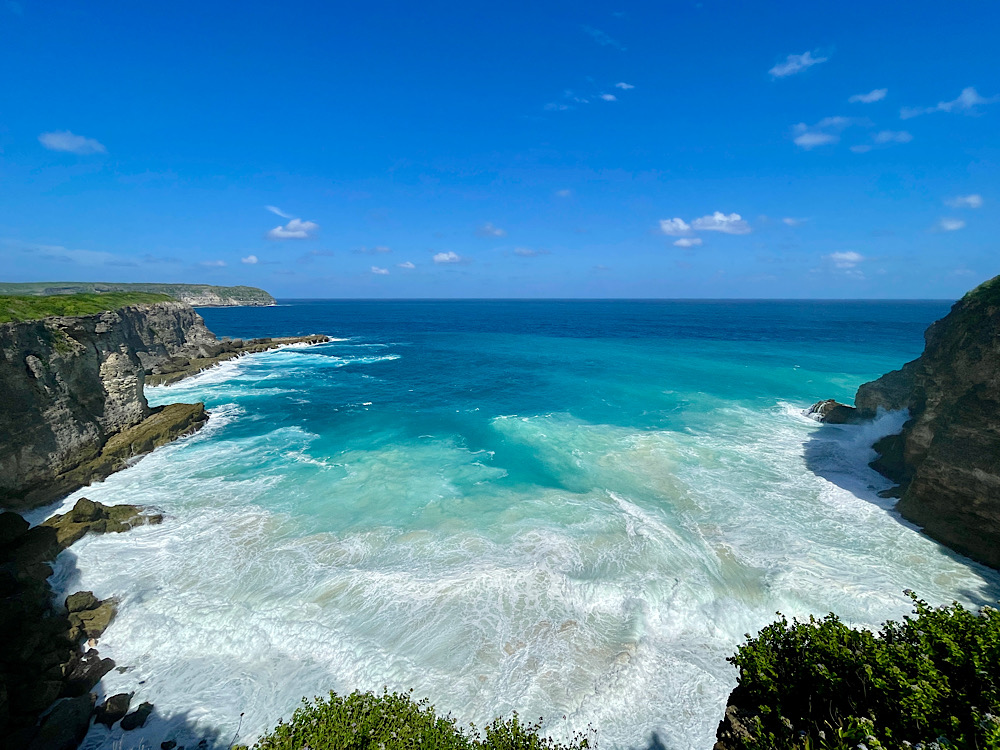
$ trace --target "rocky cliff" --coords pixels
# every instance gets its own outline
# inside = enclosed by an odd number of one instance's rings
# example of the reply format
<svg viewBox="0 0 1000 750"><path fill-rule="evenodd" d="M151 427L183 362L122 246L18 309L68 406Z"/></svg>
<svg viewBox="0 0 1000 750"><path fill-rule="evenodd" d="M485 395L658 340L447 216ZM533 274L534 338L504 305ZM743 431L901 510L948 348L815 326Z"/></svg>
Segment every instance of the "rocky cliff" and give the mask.
<svg viewBox="0 0 1000 750"><path fill-rule="evenodd" d="M910 418L899 435L884 439L875 445L881 456L873 466L902 485L898 508L904 517L923 526L926 533L962 553L994 567L1000 567L1000 275L973 290L955 304L947 316L931 325L925 333L925 350L918 359L858 389L855 405L863 415L874 415L877 409L910 409Z"/></svg>
<svg viewBox="0 0 1000 750"><path fill-rule="evenodd" d="M115 469L99 461L111 438L142 426L173 433L178 431L163 424L165 410L152 410L143 393L144 372L176 356L208 356L218 343L191 306L175 301L149 305L137 305L92 315L73 317L57 317L0 325L0 391L3 395L3 407L0 411L0 504L11 508L42 504ZM201 405L184 405L189 408L167 412L167 417L179 419L180 431L191 429L205 420ZM142 452L130 443L116 447L119 453Z"/></svg>

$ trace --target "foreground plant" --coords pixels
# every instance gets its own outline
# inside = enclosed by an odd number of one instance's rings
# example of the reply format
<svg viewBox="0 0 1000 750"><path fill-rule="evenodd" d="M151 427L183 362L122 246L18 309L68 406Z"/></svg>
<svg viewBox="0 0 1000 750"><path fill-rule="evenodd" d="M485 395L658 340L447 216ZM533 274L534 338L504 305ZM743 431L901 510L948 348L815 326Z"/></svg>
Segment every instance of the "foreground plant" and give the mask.
<svg viewBox="0 0 1000 750"><path fill-rule="evenodd" d="M848 627L834 615L789 623L783 616L739 648L737 654L728 660L740 669L739 683L731 701L740 708L746 734L727 745L749 748L900 748L904 747L1000 749L1000 615L991 606L974 613L957 603L935 609L907 590L914 603L914 617L906 616L902 623L887 621L878 634Z"/></svg>
<svg viewBox="0 0 1000 750"><path fill-rule="evenodd" d="M439 717L426 699L414 701L408 693L392 693L384 689L381 695L356 691L345 697L332 692L327 699L304 700L287 724L282 720L275 729L256 743L254 750L582 750L591 746L584 735L576 735L567 746L540 734L542 722L523 724L515 713L510 719L496 719L479 732L472 724L466 732L450 717Z"/></svg>

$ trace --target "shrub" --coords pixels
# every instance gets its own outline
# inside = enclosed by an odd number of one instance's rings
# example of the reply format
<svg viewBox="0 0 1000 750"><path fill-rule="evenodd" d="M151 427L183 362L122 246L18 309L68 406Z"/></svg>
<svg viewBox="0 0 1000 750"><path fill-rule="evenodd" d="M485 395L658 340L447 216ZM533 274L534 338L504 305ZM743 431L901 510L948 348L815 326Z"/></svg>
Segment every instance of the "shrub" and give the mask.
<svg viewBox="0 0 1000 750"><path fill-rule="evenodd" d="M256 743L254 750L394 750L582 750L591 746L584 735L576 735L568 746L540 735L541 723L523 724L515 713L509 720L496 719L480 732L472 725L465 732L451 717L439 717L426 699L414 701L408 693L389 693L385 689L381 695L356 691L345 697L331 692L328 699L303 700L303 705L295 711L289 723L281 721L275 729Z"/></svg>
<svg viewBox="0 0 1000 750"><path fill-rule="evenodd" d="M975 613L956 603L935 609L907 590L914 603L914 617L905 617L902 623L887 621L878 634L848 627L834 615L789 623L783 616L742 645L729 661L741 670L734 701L753 717L747 725L751 738L743 741L746 748L855 748L863 744L870 750L918 745L963 748L1000 748L1000 625L1000 612L988 606Z"/></svg>

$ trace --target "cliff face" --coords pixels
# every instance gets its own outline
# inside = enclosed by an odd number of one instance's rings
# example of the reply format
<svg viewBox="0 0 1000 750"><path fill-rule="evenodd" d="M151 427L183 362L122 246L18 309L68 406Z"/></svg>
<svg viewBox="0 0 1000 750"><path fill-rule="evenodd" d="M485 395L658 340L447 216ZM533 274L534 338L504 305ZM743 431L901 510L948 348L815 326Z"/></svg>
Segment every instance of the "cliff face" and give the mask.
<svg viewBox="0 0 1000 750"><path fill-rule="evenodd" d="M141 424L153 414L142 392L145 371L174 356L207 356L217 341L194 310L179 301L151 305L139 305L88 316L47 318L40 320L0 325L0 393L4 397L0 417L0 504L10 506L37 504L54 498L62 490L69 491L59 477L99 457L101 450L113 436Z"/></svg>
<svg viewBox="0 0 1000 750"><path fill-rule="evenodd" d="M898 508L904 517L923 526L926 533L953 548L990 566L1000 568L1000 275L977 288L956 303L949 314L929 327L925 335L926 347L920 358L858 389L856 404L861 413L872 416L880 406L888 410L908 408L911 416L900 435L881 440L875 447L883 455L873 466L904 486Z"/></svg>

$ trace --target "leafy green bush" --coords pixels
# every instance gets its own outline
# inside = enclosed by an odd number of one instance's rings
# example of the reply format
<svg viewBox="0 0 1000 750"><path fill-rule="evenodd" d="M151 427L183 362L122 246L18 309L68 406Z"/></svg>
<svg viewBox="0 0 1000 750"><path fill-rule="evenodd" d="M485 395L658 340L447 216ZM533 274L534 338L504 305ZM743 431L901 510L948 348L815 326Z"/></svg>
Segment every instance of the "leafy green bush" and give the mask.
<svg viewBox="0 0 1000 750"><path fill-rule="evenodd" d="M753 718L745 722L751 736L742 743L747 748L850 748L865 746L870 750L920 745L961 748L1000 748L1000 612L987 606L977 613L957 604L934 608L907 591L915 605L914 617L905 617L902 623L887 621L878 634L845 626L835 615L791 624L783 617L746 642L729 661L741 670L734 701Z"/></svg>
<svg viewBox="0 0 1000 750"><path fill-rule="evenodd" d="M280 722L274 730L256 743L254 750L579 750L591 747L584 735L576 735L568 746L540 735L541 723L523 724L515 713L510 720L496 719L480 732L472 725L464 732L451 717L439 717L426 699L415 701L406 693L390 693L384 690L381 695L356 691L345 697L332 692L328 699L303 700L303 705L295 711L289 723Z"/></svg>

